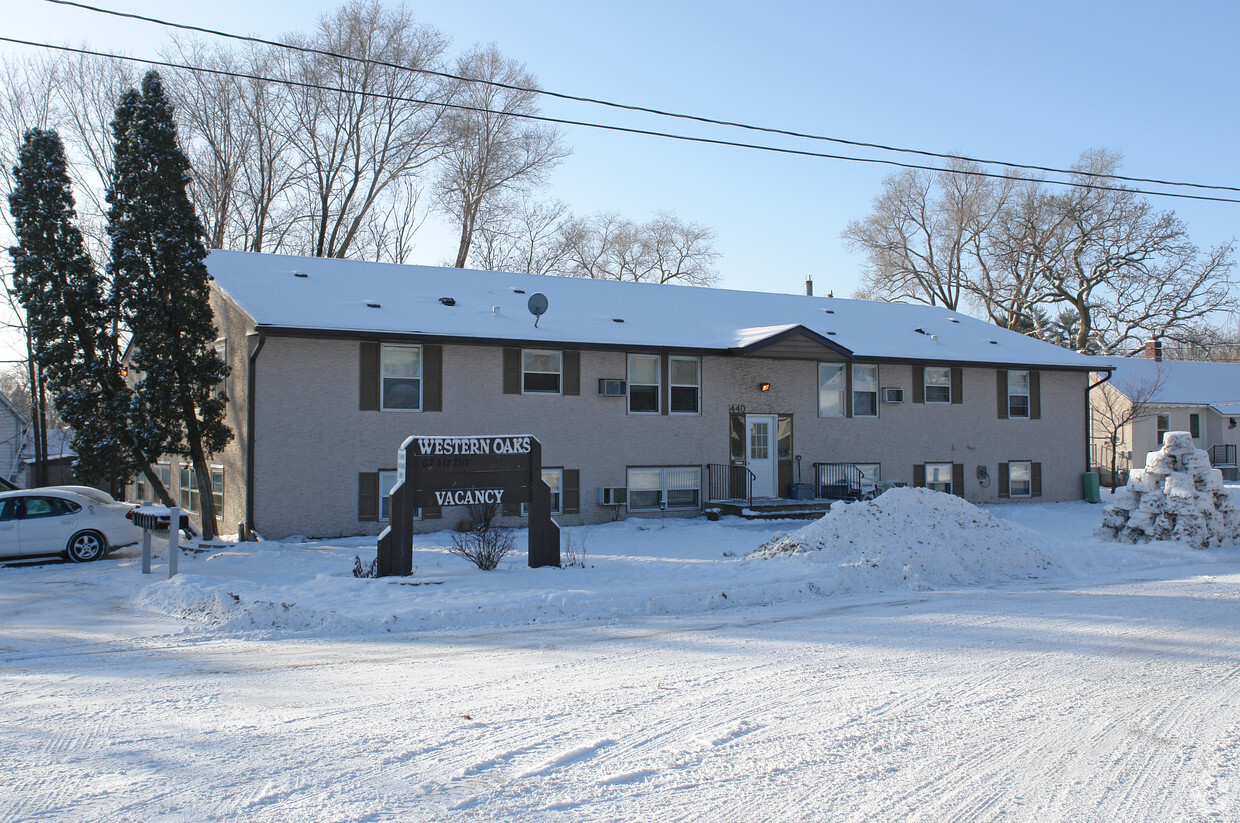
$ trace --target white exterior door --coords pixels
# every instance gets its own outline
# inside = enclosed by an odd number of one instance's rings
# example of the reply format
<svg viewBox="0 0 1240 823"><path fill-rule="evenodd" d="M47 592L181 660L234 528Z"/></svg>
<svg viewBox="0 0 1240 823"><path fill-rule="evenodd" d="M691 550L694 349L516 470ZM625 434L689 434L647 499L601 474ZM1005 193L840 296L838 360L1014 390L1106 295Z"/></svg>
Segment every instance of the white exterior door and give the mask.
<svg viewBox="0 0 1240 823"><path fill-rule="evenodd" d="M777 496L777 417L773 415L746 415L746 465L754 475L752 494L755 498Z"/></svg>

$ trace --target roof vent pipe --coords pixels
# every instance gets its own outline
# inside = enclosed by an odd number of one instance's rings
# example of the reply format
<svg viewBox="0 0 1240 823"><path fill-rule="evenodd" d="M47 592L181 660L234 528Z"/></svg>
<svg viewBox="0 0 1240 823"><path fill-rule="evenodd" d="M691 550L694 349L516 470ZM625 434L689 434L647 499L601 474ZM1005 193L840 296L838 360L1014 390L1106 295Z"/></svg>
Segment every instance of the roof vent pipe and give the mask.
<svg viewBox="0 0 1240 823"><path fill-rule="evenodd" d="M805 292L806 296L813 296L813 285L812 276L807 276L805 283Z"/></svg>

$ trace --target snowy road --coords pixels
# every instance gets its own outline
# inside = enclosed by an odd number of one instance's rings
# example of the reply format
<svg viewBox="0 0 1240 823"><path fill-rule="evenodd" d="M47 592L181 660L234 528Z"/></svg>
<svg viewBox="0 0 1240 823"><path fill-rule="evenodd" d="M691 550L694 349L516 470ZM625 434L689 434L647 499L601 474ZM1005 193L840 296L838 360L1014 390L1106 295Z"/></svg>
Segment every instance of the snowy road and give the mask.
<svg viewBox="0 0 1240 823"><path fill-rule="evenodd" d="M682 616L418 636L260 640L233 638L135 609L129 592L100 593L88 567L54 566L5 571L0 591L0 820L29 821L757 820L1240 820L1240 563L1240 558L1064 584L1030 583L960 591L857 596Z"/></svg>

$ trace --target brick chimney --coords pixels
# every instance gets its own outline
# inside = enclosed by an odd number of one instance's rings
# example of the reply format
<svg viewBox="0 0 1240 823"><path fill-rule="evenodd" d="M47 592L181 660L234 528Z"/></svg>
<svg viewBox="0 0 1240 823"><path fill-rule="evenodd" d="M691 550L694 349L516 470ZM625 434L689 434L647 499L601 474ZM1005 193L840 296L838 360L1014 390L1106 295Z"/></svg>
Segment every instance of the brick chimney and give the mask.
<svg viewBox="0 0 1240 823"><path fill-rule="evenodd" d="M1153 338L1145 343L1145 357L1160 362L1162 361L1162 342L1157 338Z"/></svg>
<svg viewBox="0 0 1240 823"><path fill-rule="evenodd" d="M807 276L805 283L805 292L806 296L813 296L813 282L811 276Z"/></svg>

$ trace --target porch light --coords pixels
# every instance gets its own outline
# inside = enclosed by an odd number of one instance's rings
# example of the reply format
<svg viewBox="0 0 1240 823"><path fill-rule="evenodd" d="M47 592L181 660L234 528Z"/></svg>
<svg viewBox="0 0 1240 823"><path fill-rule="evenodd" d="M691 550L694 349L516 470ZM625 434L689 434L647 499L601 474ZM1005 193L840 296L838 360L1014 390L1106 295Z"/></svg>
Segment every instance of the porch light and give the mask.
<svg viewBox="0 0 1240 823"><path fill-rule="evenodd" d="M759 383L759 388L760 392L767 392L771 389L771 384L767 382Z"/></svg>

